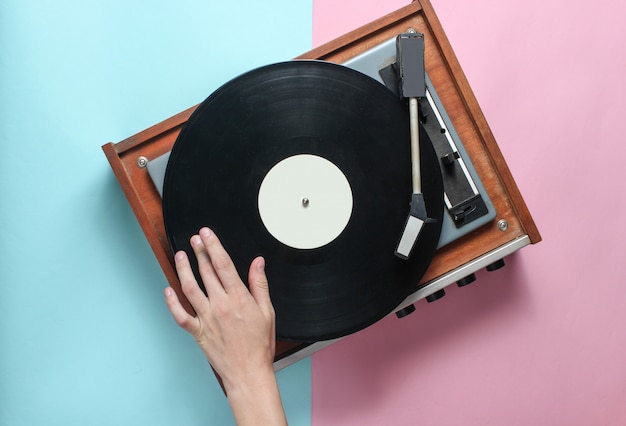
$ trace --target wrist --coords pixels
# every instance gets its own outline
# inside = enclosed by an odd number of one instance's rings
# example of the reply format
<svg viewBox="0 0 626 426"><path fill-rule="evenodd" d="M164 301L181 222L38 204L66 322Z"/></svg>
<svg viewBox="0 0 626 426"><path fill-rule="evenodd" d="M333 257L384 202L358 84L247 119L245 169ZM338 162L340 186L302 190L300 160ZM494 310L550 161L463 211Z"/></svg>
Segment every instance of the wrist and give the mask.
<svg viewBox="0 0 626 426"><path fill-rule="evenodd" d="M254 396L263 389L272 388L270 389L277 388L277 383L275 374L272 368L264 368L266 367L256 369L247 373L243 373L239 376L230 380L224 380L224 388L229 399L230 400L236 401L240 399L248 399Z"/></svg>
<svg viewBox="0 0 626 426"><path fill-rule="evenodd" d="M224 384L228 400L238 425L260 424L267 425L281 425L286 423L278 386L275 374L271 365L269 369L260 369L236 382Z"/></svg>

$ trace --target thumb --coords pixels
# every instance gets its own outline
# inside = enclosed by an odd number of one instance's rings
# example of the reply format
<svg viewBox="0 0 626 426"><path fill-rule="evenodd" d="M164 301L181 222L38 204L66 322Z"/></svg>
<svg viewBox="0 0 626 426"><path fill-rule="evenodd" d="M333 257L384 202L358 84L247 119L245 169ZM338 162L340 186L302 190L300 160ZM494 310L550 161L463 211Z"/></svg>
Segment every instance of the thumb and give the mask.
<svg viewBox="0 0 626 426"><path fill-rule="evenodd" d="M273 310L269 292L269 284L265 272L265 261L263 257L256 257L250 265L249 275L248 279L250 292L257 303L261 307L266 311Z"/></svg>

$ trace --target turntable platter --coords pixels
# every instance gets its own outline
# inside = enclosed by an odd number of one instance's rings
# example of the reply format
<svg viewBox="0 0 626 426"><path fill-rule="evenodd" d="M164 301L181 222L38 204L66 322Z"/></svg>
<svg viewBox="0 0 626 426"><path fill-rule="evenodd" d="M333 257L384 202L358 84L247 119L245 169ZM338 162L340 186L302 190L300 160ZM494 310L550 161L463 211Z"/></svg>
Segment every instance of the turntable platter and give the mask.
<svg viewBox="0 0 626 426"><path fill-rule="evenodd" d="M388 314L415 288L434 255L441 229L443 210L443 187L438 160L426 134L420 136L423 191L429 216L438 220L425 226L408 262L393 255L406 220L412 191L408 118L406 104L378 82L352 69L323 61L291 61L262 67L235 78L210 95L194 112L180 133L170 155L163 187L163 218L172 250L191 251L188 238L204 225L213 228L231 256L244 282L250 262L257 254L265 257L272 301L276 309L277 339L307 342L340 337L364 328Z"/></svg>

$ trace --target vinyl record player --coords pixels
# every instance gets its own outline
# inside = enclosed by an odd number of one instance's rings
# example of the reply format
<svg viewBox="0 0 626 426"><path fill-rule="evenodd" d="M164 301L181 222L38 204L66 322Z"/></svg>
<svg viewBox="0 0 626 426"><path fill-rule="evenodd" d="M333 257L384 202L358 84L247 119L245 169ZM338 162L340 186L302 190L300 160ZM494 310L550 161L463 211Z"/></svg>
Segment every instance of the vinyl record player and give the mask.
<svg viewBox="0 0 626 426"><path fill-rule="evenodd" d="M479 269L497 270L504 265L504 257L541 238L429 1L421 0L287 62L269 65L232 79L201 103L118 143L106 143L102 148L171 286L180 294L180 286L172 262L174 250L185 249L185 240L202 225L214 226L236 264L247 265L255 253L268 257L268 276L276 309L278 336L275 369L281 368L396 311L398 318L410 313L419 299L437 300L449 284L467 285ZM408 219L412 166L409 145L409 117L397 86L403 70L398 36L417 35L423 44L424 92L419 101L418 143L422 173L420 192L426 208L414 251L400 259L393 252L413 214L412 208ZM203 183L189 190L201 175L208 175L200 160L208 158L221 165L212 169ZM202 206L198 215L190 214L186 199ZM362 231L374 228L380 232L374 236Z"/></svg>

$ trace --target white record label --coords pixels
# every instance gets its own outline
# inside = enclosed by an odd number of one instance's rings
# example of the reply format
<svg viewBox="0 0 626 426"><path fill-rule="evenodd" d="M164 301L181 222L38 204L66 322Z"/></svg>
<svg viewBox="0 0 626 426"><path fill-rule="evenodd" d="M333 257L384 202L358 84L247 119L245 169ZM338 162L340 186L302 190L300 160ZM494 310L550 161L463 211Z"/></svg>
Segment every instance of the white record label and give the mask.
<svg viewBox="0 0 626 426"><path fill-rule="evenodd" d="M298 249L312 249L321 247L331 242L340 235L348 223L352 213L353 197L349 182L343 173L335 164L320 156L308 154L300 154L286 158L274 165L262 181L258 196L258 208L263 223L270 234L283 244Z"/></svg>

